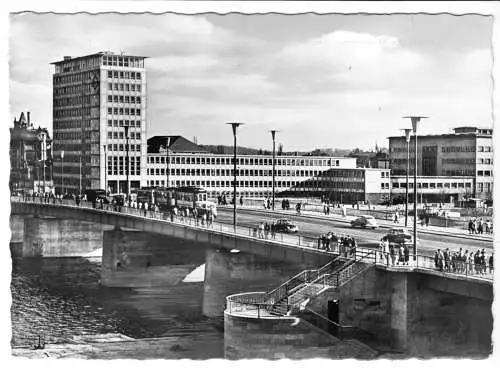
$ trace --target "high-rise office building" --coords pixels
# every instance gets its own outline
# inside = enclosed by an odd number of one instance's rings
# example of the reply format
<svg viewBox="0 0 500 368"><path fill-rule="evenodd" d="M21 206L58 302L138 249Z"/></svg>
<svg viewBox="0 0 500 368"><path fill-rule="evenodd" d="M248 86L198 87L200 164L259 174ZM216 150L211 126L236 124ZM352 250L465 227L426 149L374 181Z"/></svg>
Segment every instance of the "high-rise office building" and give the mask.
<svg viewBox="0 0 500 368"><path fill-rule="evenodd" d="M59 159L54 170L54 180L58 192L84 193L88 189L108 189L114 193L124 193L144 185L141 181L146 172L146 80L145 57L103 52L79 57L64 56L63 60L52 63L55 67L53 78L53 154Z"/></svg>

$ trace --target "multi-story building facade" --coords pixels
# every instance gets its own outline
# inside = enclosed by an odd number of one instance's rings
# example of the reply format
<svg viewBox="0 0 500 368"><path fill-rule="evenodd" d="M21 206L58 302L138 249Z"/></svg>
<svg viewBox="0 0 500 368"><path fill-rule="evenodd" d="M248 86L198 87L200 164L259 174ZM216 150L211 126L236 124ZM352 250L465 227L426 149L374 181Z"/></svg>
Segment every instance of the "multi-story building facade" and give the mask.
<svg viewBox="0 0 500 368"><path fill-rule="evenodd" d="M128 182L131 189L145 185L146 174L146 80L145 57L100 52L95 54L72 58L66 55L63 60L52 63L55 67L53 78L53 114L54 154L62 158L59 169L54 174L56 183L63 183L64 191L76 193L83 192L87 189L108 189L114 192L128 193ZM65 182L61 182L61 174Z"/></svg>
<svg viewBox="0 0 500 368"><path fill-rule="evenodd" d="M493 190L493 152L492 139L493 129L470 127L460 127L454 129L454 134L446 134L418 136L417 143L417 173L422 184L428 183L429 186L424 192L429 200L434 200L446 193L446 197L452 197L459 200L474 197L484 199L491 199ZM394 187L393 193L397 195L403 193L406 185L405 179L407 168L407 144L404 137L389 137L389 146L390 162ZM414 137L412 137L408 147L410 151L409 174L412 178L414 170ZM450 185L447 189L444 185Z"/></svg>
<svg viewBox="0 0 500 368"><path fill-rule="evenodd" d="M30 111L26 115L22 112L18 120L14 119L14 125L10 130L10 162L11 166L10 177L10 191L21 191L27 194L35 192L49 192L52 188L52 161L51 148L52 140L48 131L46 128L35 128L30 118Z"/></svg>
<svg viewBox="0 0 500 368"><path fill-rule="evenodd" d="M288 196L327 196L333 200L346 201L361 200L371 200L377 203L390 195L390 170L356 168L356 158L317 156L296 156L280 155L275 157L275 191L277 195ZM234 176L233 154L216 154L207 152L193 143L179 136L170 137L153 137L148 140L148 155L147 186L197 186L205 188L212 198L226 194L232 197ZM271 196L273 179L272 173L273 155L237 155L237 195L245 197L266 197Z"/></svg>

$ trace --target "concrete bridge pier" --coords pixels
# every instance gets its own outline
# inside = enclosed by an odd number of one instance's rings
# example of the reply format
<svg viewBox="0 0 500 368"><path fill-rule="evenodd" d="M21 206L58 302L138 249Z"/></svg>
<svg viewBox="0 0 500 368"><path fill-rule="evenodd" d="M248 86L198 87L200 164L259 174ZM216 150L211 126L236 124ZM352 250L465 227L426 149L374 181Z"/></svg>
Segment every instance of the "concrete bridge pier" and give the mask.
<svg viewBox="0 0 500 368"><path fill-rule="evenodd" d="M41 257L50 254L55 250L57 253L57 249L48 249L50 248L57 248L57 246L53 247L49 245L59 244L60 233L59 220L54 218L41 218L37 216L32 217L28 217L24 219L23 234L23 244L13 245L13 254L19 256L28 258L35 257Z"/></svg>
<svg viewBox="0 0 500 368"><path fill-rule="evenodd" d="M205 275L203 302L203 314L210 317L217 316L223 316L225 304L225 299L228 295L246 292L259 291L270 291L277 287L291 276L302 270L302 265L293 264L282 262L272 261L263 257L243 252L237 252L233 253L226 249L208 248L206 252Z"/></svg>
<svg viewBox="0 0 500 368"><path fill-rule="evenodd" d="M131 230L126 231L117 226L113 230L103 231L103 252L102 257L101 280L102 285L110 287L129 287L136 286L143 283L143 280L146 276L147 270L150 265L150 260L152 253L148 243L148 233Z"/></svg>

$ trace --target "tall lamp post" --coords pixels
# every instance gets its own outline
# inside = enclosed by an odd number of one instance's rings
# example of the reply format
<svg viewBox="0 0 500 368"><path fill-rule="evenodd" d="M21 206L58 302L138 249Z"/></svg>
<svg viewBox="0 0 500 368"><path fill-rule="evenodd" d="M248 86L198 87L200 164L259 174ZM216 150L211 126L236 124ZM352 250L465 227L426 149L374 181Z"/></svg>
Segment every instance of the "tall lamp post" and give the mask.
<svg viewBox="0 0 500 368"><path fill-rule="evenodd" d="M104 188L106 195L108 194L107 177L107 148L106 144L103 145L104 155Z"/></svg>
<svg viewBox="0 0 500 368"><path fill-rule="evenodd" d="M236 201L237 171L236 159L237 143L237 128L241 125L243 125L243 123L233 122L231 123L227 123L227 124L232 126L232 128L234 139L234 150L233 161L234 165L233 170L234 170L233 189L233 225L235 233L236 231Z"/></svg>
<svg viewBox="0 0 500 368"><path fill-rule="evenodd" d="M167 153L167 183L166 187L169 188L170 186L169 180L170 172L170 166L169 153L170 141L170 137L167 137L167 145L166 149Z"/></svg>
<svg viewBox="0 0 500 368"><path fill-rule="evenodd" d="M64 150L61 150L60 154L61 160L61 194L64 195L64 184L63 180L64 174L63 175L64 163Z"/></svg>
<svg viewBox="0 0 500 368"><path fill-rule="evenodd" d="M414 240L413 259L416 260L417 254L417 219L418 215L417 210L417 204L418 200L417 195L417 166L418 168L417 161L418 156L417 149L417 136L418 124L421 119L428 118L423 116L406 116L403 118L409 118L411 121L414 138L415 138L414 143L414 155L415 159L414 164L414 225Z"/></svg>
<svg viewBox="0 0 500 368"><path fill-rule="evenodd" d="M274 212L275 206L275 135L277 131L278 130L270 130L271 136L272 134L273 146L273 152L272 171L272 209Z"/></svg>
<svg viewBox="0 0 500 368"><path fill-rule="evenodd" d="M126 188L127 194L127 200L129 200L130 196L130 192L129 173L130 170L129 165L129 127L130 126L126 125L124 127L125 131L126 145L125 150L126 148L126 163L125 161L126 169L126 180L127 190Z"/></svg>
<svg viewBox="0 0 500 368"><path fill-rule="evenodd" d="M405 227L409 226L408 225L408 204L409 200L408 195L409 197L409 191L408 187L409 183L409 170L410 164L409 149L412 129L408 128L406 129L402 129L405 133L405 137L407 145L407 166L405 172L406 170L406 178L405 209Z"/></svg>

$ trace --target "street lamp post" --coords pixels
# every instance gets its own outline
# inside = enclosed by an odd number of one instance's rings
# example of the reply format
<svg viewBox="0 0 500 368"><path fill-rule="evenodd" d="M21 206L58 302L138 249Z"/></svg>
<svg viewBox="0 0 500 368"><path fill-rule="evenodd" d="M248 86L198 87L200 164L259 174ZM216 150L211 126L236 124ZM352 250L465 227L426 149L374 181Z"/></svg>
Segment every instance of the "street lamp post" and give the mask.
<svg viewBox="0 0 500 368"><path fill-rule="evenodd" d="M409 200L408 195L409 197L409 191L408 187L409 183L409 170L410 164L409 162L410 158L409 154L409 150L411 135L411 129L407 128L408 129L402 129L405 133L405 137L407 145L407 159L406 176L405 207L405 227L409 226L408 225L408 204Z"/></svg>
<svg viewBox="0 0 500 368"><path fill-rule="evenodd" d="M236 159L237 143L237 128L241 125L243 125L243 123L233 122L231 123L227 123L227 124L232 126L232 128L234 139L234 150L233 161L234 165L233 168L234 172L233 187L233 225L235 233L236 231L236 201L237 171Z"/></svg>
<svg viewBox="0 0 500 368"><path fill-rule="evenodd" d="M272 209L274 212L275 206L275 135L277 131L278 130L270 130L272 136L273 144L273 153L272 172Z"/></svg>
<svg viewBox="0 0 500 368"><path fill-rule="evenodd" d="M47 135L43 134L42 146L42 158L43 166L42 170L43 174L43 193L45 196L46 188L46 172L45 168L46 162L46 136Z"/></svg>
<svg viewBox="0 0 500 368"><path fill-rule="evenodd" d="M170 141L170 137L167 137L167 145L166 149L167 153L167 183L166 187L169 188L170 186L169 180L170 172L170 168L169 151Z"/></svg>
<svg viewBox="0 0 500 368"><path fill-rule="evenodd" d="M64 151L63 149L60 153L61 161L61 194L64 195L64 184L63 179L64 175L63 171L64 167Z"/></svg>
<svg viewBox="0 0 500 368"><path fill-rule="evenodd" d="M103 145L104 155L104 188L106 195L108 194L107 177L107 148L106 144Z"/></svg>
<svg viewBox="0 0 500 368"><path fill-rule="evenodd" d="M407 116L403 118L410 118L412 126L414 138L415 138L414 143L414 155L415 159L414 166L414 225L414 240L413 259L416 260L417 254L417 219L418 215L417 208L417 204L418 200L417 195L417 166L418 168L417 161L418 157L417 148L417 136L418 124L421 119L428 118L421 116Z"/></svg>
<svg viewBox="0 0 500 368"><path fill-rule="evenodd" d="M127 200L129 200L130 196L130 192L129 173L130 170L129 165L129 127L130 126L126 125L124 127L125 131L126 145L125 150L126 148L126 164L125 162L126 168L126 174L127 196Z"/></svg>

